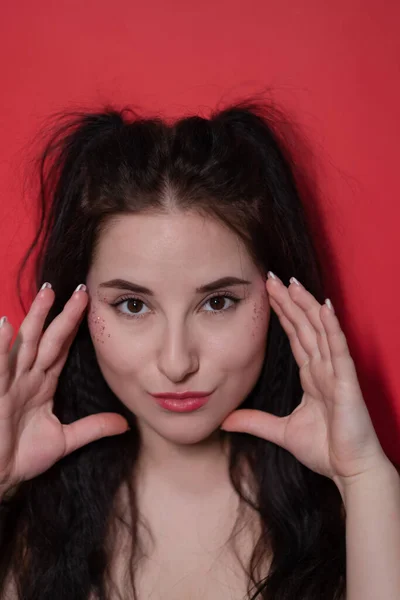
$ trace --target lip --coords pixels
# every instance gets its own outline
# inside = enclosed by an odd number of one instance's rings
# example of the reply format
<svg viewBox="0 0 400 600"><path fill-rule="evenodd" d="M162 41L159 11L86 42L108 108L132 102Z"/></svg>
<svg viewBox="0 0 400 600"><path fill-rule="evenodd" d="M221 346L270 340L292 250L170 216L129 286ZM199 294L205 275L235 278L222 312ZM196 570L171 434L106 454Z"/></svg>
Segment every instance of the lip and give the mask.
<svg viewBox="0 0 400 600"><path fill-rule="evenodd" d="M182 398L182 393L179 398L172 398L170 393L166 398L164 393L164 397L157 396L154 400L165 410L170 412L179 413L185 413L194 412L206 405L209 400L210 395L197 396L195 397L191 395L189 396L186 395L186 398Z"/></svg>
<svg viewBox="0 0 400 600"><path fill-rule="evenodd" d="M205 397L211 395L211 392L206 392L187 391L183 392L168 393L170 392L152 394L153 397L158 398L165 399L182 400L190 398L200 398Z"/></svg>

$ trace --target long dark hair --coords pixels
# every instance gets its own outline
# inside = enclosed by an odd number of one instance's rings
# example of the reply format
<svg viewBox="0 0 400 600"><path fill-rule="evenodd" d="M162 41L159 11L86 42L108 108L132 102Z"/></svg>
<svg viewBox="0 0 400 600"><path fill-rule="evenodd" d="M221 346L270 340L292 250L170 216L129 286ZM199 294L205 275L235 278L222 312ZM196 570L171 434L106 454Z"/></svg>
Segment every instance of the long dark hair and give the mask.
<svg viewBox="0 0 400 600"><path fill-rule="evenodd" d="M145 210L168 211L172 206L182 210L194 210L222 221L242 238L252 258L264 273L271 269L286 283L294 273L321 304L325 298L322 271L300 196L294 163L278 131L283 112L272 105L249 97L213 111L208 119L194 114L169 123L158 116L144 118L136 110L107 107L98 112L76 112L58 115L40 158L40 226L19 272L18 289L21 298L21 276L32 253L36 250L34 294L45 280L52 283L56 297L45 326L60 312L76 286L85 280L97 242L109 218L119 213L138 213ZM140 553L139 518L133 473L141 446L134 416L108 388L97 363L86 320L82 320L54 397L54 412L64 424L96 412L118 412L127 419L132 429L125 434L104 438L79 449L33 480L22 482L3 510L0 546L0 585L4 591L6 579L12 574L21 600L111 599L110 563L113 548L112 525L117 518L116 496L123 484L129 492L131 509L132 565ZM260 515L262 530L248 566L249 598L277 600L340 600L345 592L346 564L344 506L334 482L308 469L292 455L277 445L247 434L223 432L230 440L230 478L243 503L250 504ZM302 393L298 369L286 335L275 313L271 311L266 355L260 378L240 407L253 408L281 416L289 415L301 401ZM252 498L244 491L241 467L243 456L251 467L256 489ZM258 563L270 551L273 557L268 574L256 576ZM130 571L131 597L136 598L133 565Z"/></svg>

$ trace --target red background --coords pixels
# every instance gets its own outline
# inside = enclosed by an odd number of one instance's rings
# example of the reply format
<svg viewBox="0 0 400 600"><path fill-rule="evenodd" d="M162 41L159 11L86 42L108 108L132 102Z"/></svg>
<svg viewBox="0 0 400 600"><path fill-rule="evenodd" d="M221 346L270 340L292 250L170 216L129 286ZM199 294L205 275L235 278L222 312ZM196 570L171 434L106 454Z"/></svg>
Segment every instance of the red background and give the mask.
<svg viewBox="0 0 400 600"><path fill-rule="evenodd" d="M319 234L325 242L324 265L330 279L330 294L356 363L362 390L382 445L391 460L400 464L400 335L399 282L400 264L399 239L400 41L400 3L396 0L357 0L209 0L198 4L181 0L135 2L131 0L52 0L10 0L3 4L0 27L1 75L0 114L0 259L1 275L0 316L6 314L17 329L22 318L15 287L16 269L34 231L33 195L23 193L23 179L32 154L31 140L49 114L59 109L78 107L97 107L104 102L141 107L145 111L171 117L199 111L205 114L217 104L271 87L274 99L298 122L311 151L306 155L299 145L297 151L311 178L314 192L305 199L308 213L319 218Z"/></svg>

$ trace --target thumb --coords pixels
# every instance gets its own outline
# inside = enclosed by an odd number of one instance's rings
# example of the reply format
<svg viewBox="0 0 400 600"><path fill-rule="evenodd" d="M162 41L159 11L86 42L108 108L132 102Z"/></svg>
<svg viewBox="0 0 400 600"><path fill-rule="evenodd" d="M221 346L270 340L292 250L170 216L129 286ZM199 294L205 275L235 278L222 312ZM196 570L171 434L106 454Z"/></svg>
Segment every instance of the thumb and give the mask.
<svg viewBox="0 0 400 600"><path fill-rule="evenodd" d="M286 418L277 416L263 411L252 409L243 409L232 412L221 424L220 428L227 431L244 432L259 437L283 447L284 447L284 436L286 424Z"/></svg>
<svg viewBox="0 0 400 600"><path fill-rule="evenodd" d="M130 428L125 418L116 413L99 413L82 418L70 424L63 425L63 430L65 438L65 443L66 447L65 456L71 453L75 450L87 444L104 437L120 434L125 432Z"/></svg>

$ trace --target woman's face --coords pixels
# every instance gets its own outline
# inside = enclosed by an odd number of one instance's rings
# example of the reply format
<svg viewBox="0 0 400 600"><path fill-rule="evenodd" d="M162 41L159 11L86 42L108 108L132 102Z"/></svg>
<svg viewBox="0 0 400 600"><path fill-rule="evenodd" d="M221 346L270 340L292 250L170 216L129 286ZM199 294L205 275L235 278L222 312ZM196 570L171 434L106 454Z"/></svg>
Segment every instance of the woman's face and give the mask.
<svg viewBox="0 0 400 600"><path fill-rule="evenodd" d="M235 234L215 220L191 212L163 215L149 214L122 215L103 232L87 280L89 299L88 323L99 366L110 388L137 417L139 426L149 428L165 439L178 444L192 444L206 439L218 428L227 415L237 408L251 391L259 377L265 353L270 312L264 277L257 269L244 246ZM170 411L158 405L152 393L208 390L212 394L206 404L194 411L179 413ZM248 283L223 284L209 292L195 290L222 278L238 278ZM151 293L132 291L135 285L147 288Z"/></svg>

